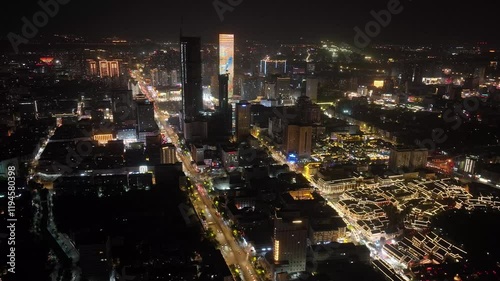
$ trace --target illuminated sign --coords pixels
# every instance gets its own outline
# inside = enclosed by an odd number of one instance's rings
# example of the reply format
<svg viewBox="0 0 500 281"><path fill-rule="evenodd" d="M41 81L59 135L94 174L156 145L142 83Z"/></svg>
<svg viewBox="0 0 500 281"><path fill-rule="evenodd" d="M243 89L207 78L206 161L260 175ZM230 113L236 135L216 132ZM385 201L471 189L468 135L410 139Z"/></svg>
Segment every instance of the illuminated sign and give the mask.
<svg viewBox="0 0 500 281"><path fill-rule="evenodd" d="M42 57L41 56L40 61L46 64L51 65L53 64L54 58L52 57Z"/></svg>
<svg viewBox="0 0 500 281"><path fill-rule="evenodd" d="M288 156L288 162L292 163L293 164L298 162L298 156L296 154L292 153L291 152Z"/></svg>
<svg viewBox="0 0 500 281"><path fill-rule="evenodd" d="M374 84L373 82L374 87L381 88L384 86L384 80L374 80Z"/></svg>
<svg viewBox="0 0 500 281"><path fill-rule="evenodd" d="M219 74L229 74L228 89L228 96L230 100L233 96L234 90L234 34L219 34Z"/></svg>

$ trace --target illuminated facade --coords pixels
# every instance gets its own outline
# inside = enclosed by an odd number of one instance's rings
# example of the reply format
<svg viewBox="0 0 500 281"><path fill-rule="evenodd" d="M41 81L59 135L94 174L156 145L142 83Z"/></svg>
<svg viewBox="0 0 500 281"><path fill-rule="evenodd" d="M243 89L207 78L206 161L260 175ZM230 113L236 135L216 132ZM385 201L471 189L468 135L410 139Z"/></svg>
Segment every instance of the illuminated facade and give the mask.
<svg viewBox="0 0 500 281"><path fill-rule="evenodd" d="M266 57L260 61L260 74L261 76L274 75L283 75L287 73L287 60L273 60L269 58L271 57Z"/></svg>
<svg viewBox="0 0 500 281"><path fill-rule="evenodd" d="M398 147L391 149L389 160L389 168L395 172L402 168L406 168L411 171L415 171L417 169L426 167L427 164L428 150L424 148L416 148L418 149L410 148L405 148Z"/></svg>
<svg viewBox="0 0 500 281"><path fill-rule="evenodd" d="M87 60L88 62L88 71L89 75L95 76L106 77L119 77L120 75L120 61L118 60L101 60L97 61L93 60Z"/></svg>
<svg viewBox="0 0 500 281"><path fill-rule="evenodd" d="M161 161L162 164L174 164L178 162L177 160L176 153L176 147L172 144L168 144L168 145L162 148Z"/></svg>
<svg viewBox="0 0 500 281"><path fill-rule="evenodd" d="M282 272L292 273L301 272L306 270L307 241L308 231L308 221L300 217L297 212L288 212L278 212L274 219L273 254L275 269L275 273Z"/></svg>
<svg viewBox="0 0 500 281"><path fill-rule="evenodd" d="M240 101L240 103L236 104L236 137L238 142L244 141L244 140L250 136L251 122L251 104L245 101Z"/></svg>
<svg viewBox="0 0 500 281"><path fill-rule="evenodd" d="M225 74L229 74L228 89L228 95L229 99L232 99L234 92L234 34L219 34L219 74L221 75Z"/></svg>
<svg viewBox="0 0 500 281"><path fill-rule="evenodd" d="M89 74L93 76L97 76L98 75L97 62L92 60L93 61L89 61Z"/></svg>
<svg viewBox="0 0 500 281"><path fill-rule="evenodd" d="M114 139L113 134L97 134L99 135L94 135L94 138L93 138L95 141L99 141L97 142L102 145L107 144L107 142L112 140Z"/></svg>

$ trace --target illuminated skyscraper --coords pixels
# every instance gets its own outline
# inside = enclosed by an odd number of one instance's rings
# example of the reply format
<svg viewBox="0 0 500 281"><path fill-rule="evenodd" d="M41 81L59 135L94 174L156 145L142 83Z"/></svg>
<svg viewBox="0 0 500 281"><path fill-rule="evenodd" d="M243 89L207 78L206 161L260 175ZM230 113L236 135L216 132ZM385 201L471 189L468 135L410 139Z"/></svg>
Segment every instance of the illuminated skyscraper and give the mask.
<svg viewBox="0 0 500 281"><path fill-rule="evenodd" d="M219 74L229 74L228 87L228 98L231 99L233 98L234 88L234 34L219 34Z"/></svg>
<svg viewBox="0 0 500 281"><path fill-rule="evenodd" d="M235 112L236 118L236 138L238 142L244 141L244 140L250 136L251 122L251 104L246 101L240 101L240 102L236 104L236 108Z"/></svg>
<svg viewBox="0 0 500 281"><path fill-rule="evenodd" d="M199 112L203 110L202 72L201 53L201 39L198 37L181 37L180 43L181 53L181 63L182 97L183 120L188 121L195 119Z"/></svg>
<svg viewBox="0 0 500 281"><path fill-rule="evenodd" d="M98 73L100 77L119 77L120 75L120 62L117 60L108 61L106 60L100 60L98 63ZM89 64L90 72L88 72L92 75L97 75L96 68L97 63L94 60L89 60Z"/></svg>
<svg viewBox="0 0 500 281"><path fill-rule="evenodd" d="M306 270L307 244L308 223L306 219L300 217L299 212L287 211L278 211L274 219L273 252L273 256L275 268L275 274L282 272L292 273L301 272Z"/></svg>
<svg viewBox="0 0 500 281"><path fill-rule="evenodd" d="M287 61L285 60L273 60L268 57L266 57L260 61L260 75L264 77L270 75L285 75L287 72Z"/></svg>

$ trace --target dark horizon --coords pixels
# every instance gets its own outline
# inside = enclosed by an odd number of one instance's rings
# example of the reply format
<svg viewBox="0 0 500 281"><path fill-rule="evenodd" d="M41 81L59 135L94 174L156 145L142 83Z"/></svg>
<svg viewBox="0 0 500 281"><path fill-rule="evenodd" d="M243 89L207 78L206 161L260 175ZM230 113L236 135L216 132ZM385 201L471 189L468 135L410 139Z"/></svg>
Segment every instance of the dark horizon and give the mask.
<svg viewBox="0 0 500 281"><path fill-rule="evenodd" d="M352 44L355 34L354 27L364 28L366 24L374 19L370 12L384 10L391 1L373 1L369 3L359 0L354 0L347 3L337 4L330 1L312 0L303 5L298 0L294 2L279 0L270 3L259 0L240 0L241 4L232 7L233 11L225 11L221 20L214 6L215 1L188 0L183 2L167 3L153 0L137 5L135 1L126 0L122 1L110 0L103 3L96 0L82 1L73 0L64 5L60 5L59 11L50 19L46 25L40 28L35 40L57 33L83 36L92 40L115 36L131 40L148 38L154 40L178 40L182 17L184 35L202 37L204 42L216 42L218 33L234 33L238 38L258 41L279 40L290 42L300 41L301 36L309 41L327 39ZM463 5L447 0L437 3L427 0L420 1L400 0L402 11L393 15L387 26L381 28L379 35L372 37L371 44L389 43L396 44L422 44L439 43L450 44L483 41L495 44L500 42L495 35L495 9L485 10L486 0L475 1L464 10ZM16 2L3 17L2 31L0 35L0 40L5 40L10 32L20 34L23 23L20 18L25 17L31 20L34 13L42 9L36 2L22 3ZM229 3L224 0L217 3Z"/></svg>

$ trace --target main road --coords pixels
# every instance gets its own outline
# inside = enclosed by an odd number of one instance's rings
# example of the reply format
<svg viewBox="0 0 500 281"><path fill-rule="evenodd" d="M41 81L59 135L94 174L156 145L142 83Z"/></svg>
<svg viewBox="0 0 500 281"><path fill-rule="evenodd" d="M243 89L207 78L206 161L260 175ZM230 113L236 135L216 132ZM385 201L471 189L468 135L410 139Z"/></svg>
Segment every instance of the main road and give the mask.
<svg viewBox="0 0 500 281"><path fill-rule="evenodd" d="M155 114L159 126L166 135L176 147L176 152L177 158L183 165L183 170L190 179L197 192L196 199L192 201L199 218L206 216L207 227L212 228L217 240L221 246L221 252L227 264L236 266L243 280L248 281L257 281L261 279L256 273L249 259L250 255L249 249L245 249L237 242L232 233L231 227L226 224L218 212L214 207L213 203L204 186L204 182L211 179L200 174L192 164L192 157L183 149L178 136L174 130L166 121L169 117L168 113L159 110L158 106L155 106ZM135 79L137 79L142 92L148 99L152 100L152 94L138 72L134 72Z"/></svg>

